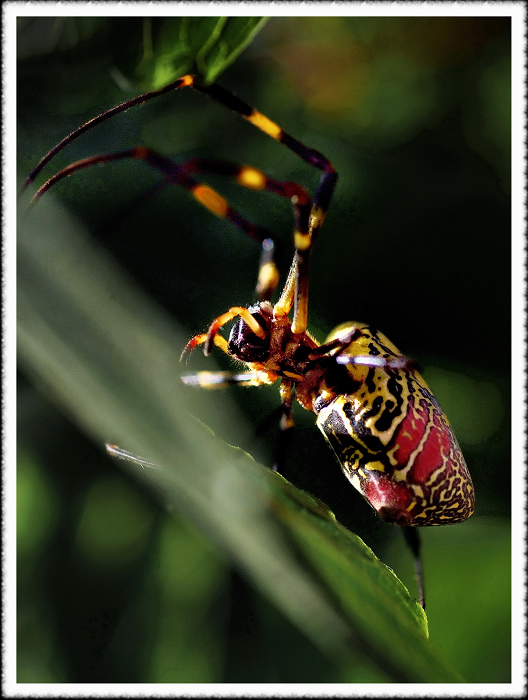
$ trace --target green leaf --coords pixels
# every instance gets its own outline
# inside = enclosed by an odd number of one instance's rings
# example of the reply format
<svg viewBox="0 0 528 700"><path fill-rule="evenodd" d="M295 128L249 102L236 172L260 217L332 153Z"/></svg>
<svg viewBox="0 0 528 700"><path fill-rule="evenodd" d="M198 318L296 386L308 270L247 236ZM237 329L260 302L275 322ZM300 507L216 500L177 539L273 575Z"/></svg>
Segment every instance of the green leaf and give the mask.
<svg viewBox="0 0 528 700"><path fill-rule="evenodd" d="M202 74L206 83L212 82L235 61L238 56L249 44L267 21L267 18L251 17L177 17L179 18L144 19L143 55L137 69L137 74L146 89L156 89L187 73L197 71Z"/></svg>
<svg viewBox="0 0 528 700"><path fill-rule="evenodd" d="M332 513L316 498L292 486L283 477L258 464L246 453L222 442L202 423L220 411L239 427L242 440L252 432L222 392L201 392L180 383L178 353L189 337L139 292L120 270L93 245L76 223L48 197L20 219L18 264L18 350L24 368L98 443L115 443L149 461L131 460L120 463L164 500L185 514L327 655L345 671L372 662L390 679L402 682L454 682L462 680L427 639L425 615L393 572L380 562L364 543L337 523Z"/></svg>
<svg viewBox="0 0 528 700"><path fill-rule="evenodd" d="M207 51L197 55L197 64L200 71L204 76L206 83L214 82L222 72L233 63L241 52L245 49L268 20L268 18L246 17L239 17L235 18L228 18L219 36Z"/></svg>

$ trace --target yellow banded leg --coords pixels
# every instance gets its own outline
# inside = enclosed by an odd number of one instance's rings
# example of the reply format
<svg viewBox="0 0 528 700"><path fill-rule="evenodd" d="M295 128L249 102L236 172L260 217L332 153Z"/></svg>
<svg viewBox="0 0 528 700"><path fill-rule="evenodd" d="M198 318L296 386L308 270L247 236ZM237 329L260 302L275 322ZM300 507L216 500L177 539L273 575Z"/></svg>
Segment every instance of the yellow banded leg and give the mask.
<svg viewBox="0 0 528 700"><path fill-rule="evenodd" d="M416 362L404 356L400 356L389 358L385 358L381 356L373 356L369 355L363 356L336 355L336 363L345 365L349 364L362 365L375 368L393 369L416 370L418 367Z"/></svg>
<svg viewBox="0 0 528 700"><path fill-rule="evenodd" d="M197 83L193 75L186 75L157 90L150 91L124 102L94 117L69 134L44 156L32 170L26 180L25 187L34 181L43 168L64 148L90 129L120 113L164 94L186 87L190 87L204 94L237 113L265 134L282 143L306 162L324 172L333 172L333 168L326 157L314 149L309 148L289 135L278 125L270 119L253 108L232 93L218 85L214 84L208 86Z"/></svg>
<svg viewBox="0 0 528 700"><path fill-rule="evenodd" d="M186 356L195 348L200 345L205 344L208 340L208 335L204 333L205 334L199 334L195 336L187 343L180 356L180 361L183 361ZM211 341L221 350L226 354L229 355L228 348L228 341L222 336L216 334Z"/></svg>
<svg viewBox="0 0 528 700"><path fill-rule="evenodd" d="M329 160L317 150L308 147L285 132L280 126L233 94L218 85L206 86L193 82L194 89L200 91L236 112L264 133L281 143L294 152L307 163L320 170L322 174L313 202L307 223L303 212L301 221L296 223L296 243L297 263L294 271L295 283L295 307L292 328L296 334L306 331L307 322L309 261L312 244L322 224L331 200L337 179L337 174ZM276 312L283 313L289 302L291 279L290 277ZM309 234L310 241L306 245L306 234Z"/></svg>
<svg viewBox="0 0 528 700"><path fill-rule="evenodd" d="M278 317L288 315L293 305L295 294L295 286L297 274L297 254L295 254L288 275L285 285L278 301L274 306L274 315Z"/></svg>
<svg viewBox="0 0 528 700"><path fill-rule="evenodd" d="M310 351L307 357L308 360L314 360L327 354L332 353L338 364L346 365L351 364L362 365L375 368L398 369L418 369L416 362L402 355L394 357L386 358L380 355L355 355L341 354L352 342L362 335L360 328L353 328L328 342L321 345Z"/></svg>
<svg viewBox="0 0 528 700"><path fill-rule="evenodd" d="M136 105L141 104L162 94L185 87L191 87L239 114L261 131L291 150L307 163L321 171L322 175L314 197L308 223L303 212L301 222L296 222L296 252L297 260L294 271L295 283L295 307L292 328L296 334L306 331L308 298L309 258L313 241L318 233L331 200L337 178L337 174L329 160L320 152L305 145L285 132L280 126L233 94L218 85L202 85L196 82L193 76L187 75L158 90L146 93L121 104L97 116L70 134L58 144L40 161L27 178L26 185L33 181L40 171L57 153L83 133L105 120ZM201 201L205 200L213 212L226 217L227 210L222 200L212 196L210 191L200 191L197 198ZM289 277L277 311L282 313L288 305L291 292L291 277ZM260 287L262 294L268 294L274 283L274 276L263 272ZM254 173L245 172L249 182L253 182ZM306 234L310 235L310 243L306 245ZM46 189L55 183L48 181ZM59 174L65 177L65 171ZM142 158L136 155L131 157Z"/></svg>
<svg viewBox="0 0 528 700"><path fill-rule="evenodd" d="M80 170L99 164L124 159L135 159L145 161L164 174L166 183L183 187L188 190L197 201L215 215L228 220L252 239L260 243L262 247L257 284L258 300L270 300L279 280L279 274L276 261L277 241L273 233L267 229L251 222L229 205L228 201L208 185L199 182L189 173L195 170L195 161L180 165L150 149L139 147L124 151L94 156L76 162L66 167L41 186L32 199L33 204L46 192L61 180ZM260 171L242 166L230 166L231 175L238 175L237 180L243 185L257 189L267 189L284 197L290 197L290 191L295 189L297 198L309 199L303 188L292 183L282 183L268 178ZM152 196L162 188L159 183L151 192Z"/></svg>
<svg viewBox="0 0 528 700"><path fill-rule="evenodd" d="M295 228L299 233L295 236L300 237L307 232L312 209L312 202L305 188L293 182L277 180L268 176L263 172L251 166L237 165L223 160L203 158L186 161L180 167L191 174L212 174L229 177L242 187L262 191L267 191L289 200L293 209ZM264 240L261 233L262 229L256 231L248 228L247 222L240 220L240 215L232 209L226 209L225 201L217 204L213 196L204 190L204 199L214 201L214 213L228 219L236 226L242 229L253 239L262 243L262 252L256 289L258 301L270 300L279 278L276 260L278 242L271 232ZM287 313L292 306L290 301ZM206 201L199 200L206 205Z"/></svg>
<svg viewBox="0 0 528 700"><path fill-rule="evenodd" d="M204 371L181 376L182 381L185 385L208 389L225 388L232 385L245 386L260 386L263 384L269 384L274 382L276 377L271 378L269 373L249 370L238 373L232 372L222 372Z"/></svg>
<svg viewBox="0 0 528 700"><path fill-rule="evenodd" d="M226 343L224 353L229 354L227 348L227 341L218 335L220 328L237 316L241 318L256 336L263 340L267 337L266 332L247 308L236 306L230 308L227 312L216 318L210 326L205 336L204 345L204 354L207 355L211 352L213 342L218 345L220 337Z"/></svg>

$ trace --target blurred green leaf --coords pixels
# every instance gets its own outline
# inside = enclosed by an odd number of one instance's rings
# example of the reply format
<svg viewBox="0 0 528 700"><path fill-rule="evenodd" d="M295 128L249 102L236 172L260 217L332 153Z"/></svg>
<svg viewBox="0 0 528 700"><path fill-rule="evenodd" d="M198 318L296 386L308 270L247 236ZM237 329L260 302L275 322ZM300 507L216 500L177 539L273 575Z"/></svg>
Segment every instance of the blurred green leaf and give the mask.
<svg viewBox="0 0 528 700"><path fill-rule="evenodd" d="M453 426L458 439L463 444L479 444L490 438L501 429L504 418L505 410L499 388L494 383L487 381L478 381L459 373L432 366L428 366L423 374L431 386L435 386L435 393Z"/></svg>
<svg viewBox="0 0 528 700"><path fill-rule="evenodd" d="M86 561L93 565L109 570L120 567L123 563L134 559L145 547L145 543L151 534L152 523L148 511L131 488L124 488L114 475L100 480L94 484L86 495L76 533L76 547Z"/></svg>
<svg viewBox="0 0 528 700"><path fill-rule="evenodd" d="M505 518L481 517L477 515L462 526L454 529L453 539L448 545L443 538L442 528L431 528L423 542L427 544L427 578L431 604L428 609L433 641L457 667L469 683L512 682L512 651L510 642L512 638L511 589L512 540L510 522ZM452 574L451 585L442 584L443 573L450 568ZM472 644L467 645L469 622L475 639ZM442 624L446 609L451 612L449 624Z"/></svg>
<svg viewBox="0 0 528 700"><path fill-rule="evenodd" d="M157 20L148 18L144 20L143 53L137 72L146 89L157 89L185 74L197 70L202 74L206 83L214 82L222 72L226 70L249 44L266 22L267 18L251 17L176 17Z"/></svg>
<svg viewBox="0 0 528 700"><path fill-rule="evenodd" d="M17 551L22 557L27 556L39 549L50 535L54 525L56 502L57 497L48 481L47 476L38 461L24 450L19 448L17 460ZM39 522L39 526L35 528L35 521Z"/></svg>
<svg viewBox="0 0 528 700"><path fill-rule="evenodd" d="M207 420L208 412L230 412L244 436L244 422L221 393L196 392L180 383L176 358L187 337L145 299L77 229L75 223L49 199L21 219L18 265L18 326L19 354L25 368L97 441L117 443L147 459L152 465L132 460L124 463L166 502L173 504L195 522L324 653L343 669L353 667L366 657L395 680L413 682L454 682L461 679L427 640L425 615L395 575L379 561L363 542L340 526L325 505L294 487L280 476L256 464L247 454L222 442L188 413L199 399L199 416Z"/></svg>
<svg viewBox="0 0 528 700"><path fill-rule="evenodd" d="M73 49L83 42L91 38L105 27L108 18L92 16L94 17L19 17L17 23L17 56L18 60L39 56L44 56L57 51L67 51Z"/></svg>

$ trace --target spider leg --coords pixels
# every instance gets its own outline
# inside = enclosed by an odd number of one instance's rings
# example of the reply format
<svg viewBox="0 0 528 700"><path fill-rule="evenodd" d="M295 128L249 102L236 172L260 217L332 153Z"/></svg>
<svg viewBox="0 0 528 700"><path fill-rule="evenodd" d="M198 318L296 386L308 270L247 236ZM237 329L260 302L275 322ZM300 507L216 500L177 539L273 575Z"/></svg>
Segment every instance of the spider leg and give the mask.
<svg viewBox="0 0 528 700"><path fill-rule="evenodd" d="M54 157L65 147L84 133L106 120L135 106L180 88L191 87L237 113L261 131L288 148L308 164L323 172L307 217L303 211L301 221L297 222L294 235L295 257L285 287L275 308L276 315L287 315L294 304L294 314L292 326L293 333L303 333L307 326L309 263L311 250L330 204L337 179L337 174L331 163L322 153L305 145L287 133L276 123L218 84L202 85L191 75L185 75L160 89L148 92L120 104L104 112L85 123L65 137L40 160L26 179L24 189L33 181L45 166ZM261 283L263 298L269 298L274 284L274 273L263 273ZM213 197L213 211L218 205L223 211L223 205ZM112 158L97 157L91 162L103 162ZM269 251L261 268L262 270L270 257ZM204 192L205 197L209 199L209 192Z"/></svg>
<svg viewBox="0 0 528 700"><path fill-rule="evenodd" d="M138 464L143 468L163 469L160 465L149 461L135 454L121 448L117 445L109 443L104 444L109 455L122 459L122 460L132 462Z"/></svg>
<svg viewBox="0 0 528 700"><path fill-rule="evenodd" d="M416 362L404 356L400 356L389 358L385 358L381 356L362 355L358 356L338 355L336 358L336 363L345 365L347 364L364 365L370 367L376 367L392 369L414 370L418 367Z"/></svg>
<svg viewBox="0 0 528 700"><path fill-rule="evenodd" d="M418 589L419 602L422 608L425 609L425 596L423 574L421 552L421 542L418 528L412 527L404 527L403 532L406 542L412 554L415 572L415 578L417 583Z"/></svg>
<svg viewBox="0 0 528 700"><path fill-rule="evenodd" d="M317 347L311 350L307 358L309 360L314 360L320 357L328 354L334 350L338 351L334 355L338 356L340 352L350 345L355 339L361 335L361 331L357 328L353 328L347 331L340 336Z"/></svg>
<svg viewBox="0 0 528 700"><path fill-rule="evenodd" d="M189 86L193 84L194 80L193 76L187 75L168 84L160 89L145 93L120 104L102 113L91 119L73 131L64 138L46 154L32 170L26 179L23 190L34 181L43 168L62 150L84 133L112 117L127 110L132 107L146 102L152 99L164 94L180 88Z"/></svg>
<svg viewBox="0 0 528 700"><path fill-rule="evenodd" d="M239 372L220 372L204 371L182 376L181 379L185 385L208 389L225 388L232 385L245 386L260 386L264 384L271 384L276 379L268 373L257 370L250 370Z"/></svg>
<svg viewBox="0 0 528 700"><path fill-rule="evenodd" d="M202 333L204 334L199 334L190 339L183 350L180 356L180 361L183 361L186 356L196 347L199 345L205 344L207 340L207 333ZM225 353L229 355L228 348L228 342L223 336L219 335L215 335L213 339L214 344L221 350Z"/></svg>
<svg viewBox="0 0 528 700"><path fill-rule="evenodd" d="M280 430L279 437L276 446L275 458L272 467L273 471L281 472L281 463L283 456L287 450L287 446L290 441L292 434L292 429L294 425L292 414L292 406L294 397L293 386L293 382L286 379L282 379L280 387L280 395L281 399L280 412L280 420L279 424Z"/></svg>
<svg viewBox="0 0 528 700"><path fill-rule="evenodd" d="M191 173L215 174L232 178L239 185L250 189L269 192L289 200L292 205L296 230L307 230L309 218L313 204L305 188L295 182L281 181L270 177L261 171L251 166L239 165L217 159L202 158L189 160L180 166ZM258 301L270 300L279 280L276 259L279 242L270 232L263 241L261 237L255 236L252 231L244 227L244 221L239 222L236 217L236 213L232 210L230 221L239 228L243 229L250 237L262 243L262 249L256 291Z"/></svg>
<svg viewBox="0 0 528 700"><path fill-rule="evenodd" d="M287 133L277 124L222 87L216 84L205 86L194 83L193 87L238 113L244 118L265 133L293 151L304 161L321 171L322 173L308 216L303 213L296 225L294 235L295 255L285 287L274 309L275 315L288 315L293 303L294 309L292 328L293 333L303 333L307 326L309 267L310 253L329 206L337 180L337 173L328 159L318 151L308 147Z"/></svg>
<svg viewBox="0 0 528 700"><path fill-rule="evenodd" d="M41 186L32 199L33 204L52 187L62 180L78 171L98 164L127 159L143 160L164 174L164 181L159 183L150 191L149 195L155 195L166 184L178 185L188 190L197 201L218 217L227 219L250 238L261 244L262 248L256 291L258 300L269 300L279 281L279 276L276 259L279 242L271 231L253 223L244 217L213 189L195 179L194 174L222 175L234 179L236 183L245 188L269 192L291 201L297 229L302 226L301 222L307 222L312 205L311 199L305 189L296 183L277 180L250 166L239 165L216 159L193 159L180 164L150 149L143 147L137 147L118 152L96 155L71 164L53 176Z"/></svg>
<svg viewBox="0 0 528 700"><path fill-rule="evenodd" d="M392 369L417 370L418 366L416 362L402 355L387 358L380 355L358 355L354 356L342 353L349 345L361 335L361 331L355 327L338 337L311 350L307 357L308 360L313 360L333 352L333 356L338 364L346 365L351 364Z"/></svg>
<svg viewBox="0 0 528 700"><path fill-rule="evenodd" d="M66 136L45 155L32 170L27 178L23 189L33 182L42 170L58 153L84 133L116 115L136 106L178 89L190 87L206 95L217 102L237 113L264 133L283 144L294 152L306 162L324 172L334 172L333 168L327 159L315 149L309 148L288 134L278 125L261 113L254 109L235 95L217 84L203 85L196 81L193 75L186 75L157 90L149 91L117 105L91 119Z"/></svg>
<svg viewBox="0 0 528 700"><path fill-rule="evenodd" d="M180 359L181 360L196 347L203 344L205 356L210 354L213 343L219 347L224 353L230 355L227 340L218 334L221 327L237 316L241 317L255 335L262 339L266 339L266 332L246 307L235 306L230 308L226 312L215 319L209 327L207 333L196 335L189 341L182 352Z"/></svg>

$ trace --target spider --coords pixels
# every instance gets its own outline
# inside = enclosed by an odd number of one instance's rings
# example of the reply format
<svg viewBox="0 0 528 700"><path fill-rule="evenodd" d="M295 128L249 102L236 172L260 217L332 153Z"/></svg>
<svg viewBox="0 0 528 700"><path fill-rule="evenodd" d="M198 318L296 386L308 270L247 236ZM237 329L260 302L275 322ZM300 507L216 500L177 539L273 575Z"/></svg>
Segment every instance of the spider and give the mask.
<svg viewBox="0 0 528 700"><path fill-rule="evenodd" d="M313 198L301 184L273 179L257 168L202 157L179 164L151 149L141 146L117 152L96 155L69 165L50 178L35 194L34 201L67 176L96 164L125 159L142 160L163 174L164 182L185 188L197 201L218 216L226 219L262 246L256 289L257 302L250 307L233 306L215 318L205 332L193 336L182 352L182 358L201 345L206 356L215 347L244 366L239 372L202 372L181 377L186 384L209 388L229 385L254 386L278 383L281 403L280 429L284 435L293 426L292 407L294 401L315 414L319 427L336 456L344 474L384 521L402 526L414 556L421 606L425 606L417 527L462 522L473 513L475 500L472 482L457 440L447 419L413 361L402 355L386 336L366 324L351 322L336 327L321 345L307 330L310 256L333 195L338 176L331 162L320 152L304 145L259 111L217 84L203 85L189 74L160 89L146 93L104 112L69 134L38 163L26 180L27 187L55 155L84 132L123 111L168 92L189 86L229 108L322 173ZM272 232L247 220L219 194L196 177L204 173L226 176L244 188L270 192L291 202L294 220L293 240L295 251L287 278L275 304L271 300L280 280L276 258L278 241ZM228 339L220 332L230 321L234 321Z"/></svg>

